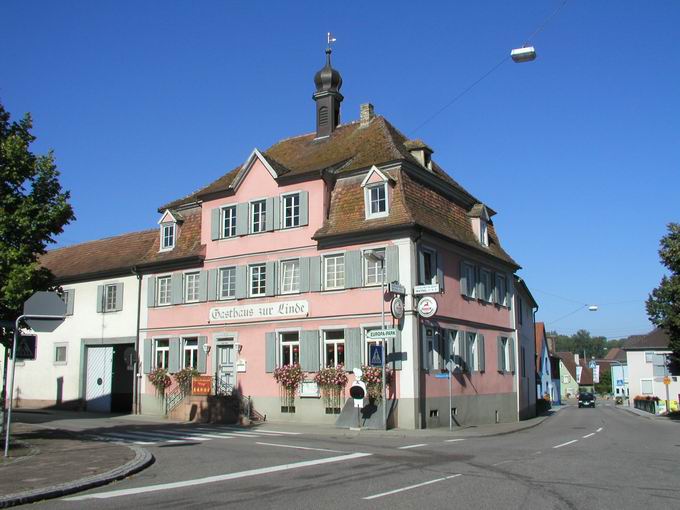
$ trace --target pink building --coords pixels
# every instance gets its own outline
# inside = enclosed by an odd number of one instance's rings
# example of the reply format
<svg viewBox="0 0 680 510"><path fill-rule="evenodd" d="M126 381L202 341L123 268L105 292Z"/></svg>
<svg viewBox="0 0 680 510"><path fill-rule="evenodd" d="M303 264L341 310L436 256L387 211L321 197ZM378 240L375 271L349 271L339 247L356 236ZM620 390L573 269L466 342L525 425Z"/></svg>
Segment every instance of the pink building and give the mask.
<svg viewBox="0 0 680 510"><path fill-rule="evenodd" d="M397 336L386 341L390 378L388 407L390 424L405 428L448 426L449 412L458 425L514 421L520 417L518 387L534 390L534 381L520 380L516 315L512 312L517 264L502 248L491 217L496 213L465 190L433 161L432 150L421 140L409 140L369 105L361 105L360 120L339 125L341 77L330 65L329 49L326 66L315 75L316 132L283 140L264 151L253 150L245 163L193 194L160 207L160 232L151 251L158 254L151 263L139 265L147 308L140 330L140 372L147 374L159 366L175 372L186 366L216 378L218 390L250 396L255 410L270 419L312 422L341 423L345 399L338 406L321 397L312 379L320 369L342 363L347 371L368 364L375 351L369 331L380 328L383 308ZM284 398L272 372L278 367L299 362L306 378L292 402ZM142 413L163 413L166 406L146 377L142 378L140 403ZM382 293L381 265L386 282L397 282L405 288L403 317L395 319L390 312L391 292ZM436 309L417 310L419 299L434 298ZM522 357L522 368L531 375L536 369L523 365L536 358L533 351ZM452 380L437 377L448 365L453 371ZM382 426L378 411L369 422ZM174 255L179 248L191 256Z"/></svg>

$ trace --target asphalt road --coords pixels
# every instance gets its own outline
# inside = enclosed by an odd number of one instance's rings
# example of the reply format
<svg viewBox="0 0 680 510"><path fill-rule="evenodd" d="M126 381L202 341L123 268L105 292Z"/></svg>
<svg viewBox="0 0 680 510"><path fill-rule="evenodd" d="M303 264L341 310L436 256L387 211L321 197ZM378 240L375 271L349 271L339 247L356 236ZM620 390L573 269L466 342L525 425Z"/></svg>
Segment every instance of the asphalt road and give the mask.
<svg viewBox="0 0 680 510"><path fill-rule="evenodd" d="M613 407L578 409L570 405L536 428L501 436L452 440L445 434L361 434L353 439L340 432L314 433L314 428L295 435L295 427L269 425L250 435L220 426L179 426L110 431L107 438L142 442L157 458L155 465L127 480L67 498L39 503L39 507L66 509L181 508L227 507L237 509L300 508L347 509L400 508L539 509L680 509L680 423L647 419Z"/></svg>

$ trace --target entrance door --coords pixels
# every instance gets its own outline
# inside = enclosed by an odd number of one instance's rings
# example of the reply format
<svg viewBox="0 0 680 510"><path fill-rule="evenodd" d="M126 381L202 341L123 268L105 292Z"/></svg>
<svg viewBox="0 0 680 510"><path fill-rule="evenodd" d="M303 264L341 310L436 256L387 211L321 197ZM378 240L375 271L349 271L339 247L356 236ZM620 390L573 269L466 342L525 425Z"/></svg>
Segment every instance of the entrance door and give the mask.
<svg viewBox="0 0 680 510"><path fill-rule="evenodd" d="M235 349L233 344L217 344L217 371L218 393L231 393L235 386L236 382Z"/></svg>
<svg viewBox="0 0 680 510"><path fill-rule="evenodd" d="M113 347L109 346L105 347L87 347L86 401L87 411L104 412L108 413L111 412L111 395L112 379L113 357Z"/></svg>

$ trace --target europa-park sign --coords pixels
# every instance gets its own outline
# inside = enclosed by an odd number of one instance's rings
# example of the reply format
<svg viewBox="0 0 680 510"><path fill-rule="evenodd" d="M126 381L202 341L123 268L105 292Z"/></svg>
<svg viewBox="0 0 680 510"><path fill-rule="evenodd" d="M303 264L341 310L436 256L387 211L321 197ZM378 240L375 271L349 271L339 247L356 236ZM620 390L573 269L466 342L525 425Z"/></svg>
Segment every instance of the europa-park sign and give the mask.
<svg viewBox="0 0 680 510"><path fill-rule="evenodd" d="M294 317L309 316L309 303L305 300L292 301L263 303L248 305L212 307L209 312L209 322L232 322L244 320Z"/></svg>

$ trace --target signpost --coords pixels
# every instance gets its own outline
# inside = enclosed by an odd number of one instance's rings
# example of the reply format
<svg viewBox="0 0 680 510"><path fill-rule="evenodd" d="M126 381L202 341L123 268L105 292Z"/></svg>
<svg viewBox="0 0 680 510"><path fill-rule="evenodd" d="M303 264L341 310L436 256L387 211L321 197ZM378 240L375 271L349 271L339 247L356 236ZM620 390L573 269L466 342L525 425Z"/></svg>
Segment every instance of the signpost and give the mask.
<svg viewBox="0 0 680 510"><path fill-rule="evenodd" d="M391 282L389 285L389 292L396 294L405 295L406 291L405 287L397 282Z"/></svg>
<svg viewBox="0 0 680 510"><path fill-rule="evenodd" d="M5 434L5 442L4 457L8 457L13 399L14 382L19 338L20 322L25 321L34 331L41 332L52 332L63 322L66 311L66 304L59 295L54 292L49 292L41 291L33 294L24 304L24 314L17 318L14 325L14 334L12 350L12 373L10 381L9 400L9 406L7 412L7 416Z"/></svg>
<svg viewBox="0 0 680 510"><path fill-rule="evenodd" d="M21 360L36 360L36 343L37 337L34 335L20 335L19 340L17 346L16 359Z"/></svg>
<svg viewBox="0 0 680 510"><path fill-rule="evenodd" d="M452 422L453 420L452 415L453 411L452 402L452 377L451 377L455 367L455 363L452 359L448 359L446 363L446 368L449 381L449 430L452 431Z"/></svg>
<svg viewBox="0 0 680 510"><path fill-rule="evenodd" d="M392 338L396 337L397 330L393 328L388 329L372 330L367 332L367 339L385 339Z"/></svg>
<svg viewBox="0 0 680 510"><path fill-rule="evenodd" d="M428 284L424 285L418 285L414 287L413 295L419 295L436 293L440 293L440 288L439 284Z"/></svg>
<svg viewBox="0 0 680 510"><path fill-rule="evenodd" d="M383 349L383 345L379 344L370 344L369 363L372 366L382 366L383 362L383 355L384 351Z"/></svg>

